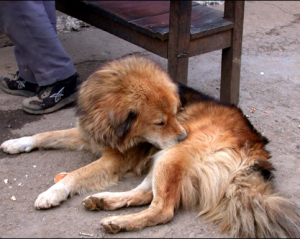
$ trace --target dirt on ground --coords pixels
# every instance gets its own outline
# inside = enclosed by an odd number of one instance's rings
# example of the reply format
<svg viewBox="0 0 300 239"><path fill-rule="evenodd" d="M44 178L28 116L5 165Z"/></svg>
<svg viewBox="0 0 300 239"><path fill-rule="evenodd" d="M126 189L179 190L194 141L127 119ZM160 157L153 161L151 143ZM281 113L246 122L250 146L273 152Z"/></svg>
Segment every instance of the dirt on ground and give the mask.
<svg viewBox="0 0 300 239"><path fill-rule="evenodd" d="M267 148L273 156L271 160L275 167L275 185L280 193L293 201L300 207L300 56L300 1L246 1L245 12L240 95L239 106L249 118L253 125L271 141ZM164 225L146 228L137 232L124 232L114 235L105 232L100 225L100 221L106 216L127 214L141 211L148 206L121 209L116 211L87 211L81 204L81 200L92 193L74 196L55 208L47 210L36 210L33 205L38 195L53 185L53 178L58 172L72 171L93 161L95 157L89 153L64 150L35 150L34 152L11 156L0 151L0 237L5 238L85 237L90 238L102 237L113 238L128 237L133 238L194 237L205 238L227 236L219 232L219 228L199 218L196 212L179 210L172 221ZM103 63L127 54L141 54L157 60L166 68L167 64L166 60L98 29L86 25L84 29L60 34L60 38L66 50L72 59L80 75L84 79ZM0 91L0 143L9 139L52 130L68 129L75 126L75 105L71 105L55 113L44 115L30 115L23 112L21 107L22 97L10 95ZM188 85L219 98L220 80L220 62L221 52L218 51L195 57L190 59ZM4 43L0 51L0 75L18 70L14 59L13 46L2 37ZM141 182L142 177L123 179L116 185L107 190L111 191L121 191L130 190ZM218 8L223 6L212 6Z"/></svg>

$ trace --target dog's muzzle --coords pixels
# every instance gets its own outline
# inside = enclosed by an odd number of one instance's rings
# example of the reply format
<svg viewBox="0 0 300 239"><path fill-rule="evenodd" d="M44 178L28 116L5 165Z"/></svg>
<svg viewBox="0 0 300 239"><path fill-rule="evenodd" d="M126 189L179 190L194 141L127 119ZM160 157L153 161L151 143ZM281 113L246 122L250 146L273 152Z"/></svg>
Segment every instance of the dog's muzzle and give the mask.
<svg viewBox="0 0 300 239"><path fill-rule="evenodd" d="M184 131L178 138L178 142L180 142L184 140L185 138L186 140L187 135L188 135L186 131Z"/></svg>

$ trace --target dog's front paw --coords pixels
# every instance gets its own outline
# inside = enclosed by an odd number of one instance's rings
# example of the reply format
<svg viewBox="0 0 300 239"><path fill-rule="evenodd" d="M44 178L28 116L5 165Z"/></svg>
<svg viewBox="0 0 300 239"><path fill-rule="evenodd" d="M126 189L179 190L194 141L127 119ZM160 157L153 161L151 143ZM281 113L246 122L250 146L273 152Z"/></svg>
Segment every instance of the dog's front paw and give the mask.
<svg viewBox="0 0 300 239"><path fill-rule="evenodd" d="M34 204L35 208L38 209L46 209L57 206L63 201L66 200L69 195L69 190L62 184L58 183L49 188L48 190L40 194L36 200Z"/></svg>
<svg viewBox="0 0 300 239"><path fill-rule="evenodd" d="M34 142L32 138L33 137L27 136L29 137L22 137L18 139L13 139L3 142L0 147L4 152L11 154L15 154L25 152L30 152L34 147Z"/></svg>

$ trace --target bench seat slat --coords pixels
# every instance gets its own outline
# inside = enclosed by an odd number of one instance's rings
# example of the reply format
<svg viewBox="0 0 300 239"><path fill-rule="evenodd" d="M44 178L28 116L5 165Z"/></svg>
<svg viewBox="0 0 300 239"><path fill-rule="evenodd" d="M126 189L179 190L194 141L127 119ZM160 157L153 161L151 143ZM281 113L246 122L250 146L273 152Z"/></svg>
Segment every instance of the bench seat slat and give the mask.
<svg viewBox="0 0 300 239"><path fill-rule="evenodd" d="M169 19L170 1L84 1L87 5L87 7L106 16L106 17L132 29L154 38L157 38L163 41L168 40L169 30ZM193 39L209 35L221 30L221 28L228 29L233 28L233 23L223 18L223 12L206 6L202 6L194 2L193 3L191 21L191 39Z"/></svg>
<svg viewBox="0 0 300 239"><path fill-rule="evenodd" d="M99 11L103 12L107 12L119 18L118 20L122 21L126 21L128 22L143 18L148 17L159 15L164 13L169 12L170 5L169 1L85 1L89 5L94 7Z"/></svg>

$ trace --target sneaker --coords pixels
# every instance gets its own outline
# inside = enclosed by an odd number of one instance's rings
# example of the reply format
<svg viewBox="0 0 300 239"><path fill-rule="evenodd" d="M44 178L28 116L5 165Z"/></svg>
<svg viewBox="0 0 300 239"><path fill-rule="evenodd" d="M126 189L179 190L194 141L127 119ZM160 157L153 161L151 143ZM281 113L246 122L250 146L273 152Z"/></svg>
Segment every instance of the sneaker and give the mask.
<svg viewBox="0 0 300 239"><path fill-rule="evenodd" d="M10 94L24 96L29 97L34 96L37 92L39 88L37 84L30 83L19 76L19 71L18 71L14 74L8 74L0 76L0 88L5 92Z"/></svg>
<svg viewBox="0 0 300 239"><path fill-rule="evenodd" d="M81 82L77 73L76 73L65 80L57 82L54 84L47 86L40 87L39 92L35 96L25 99L22 104L23 106L23 110L31 114L40 114L51 113L58 110L64 106L71 103L76 101L77 97L77 88Z"/></svg>

